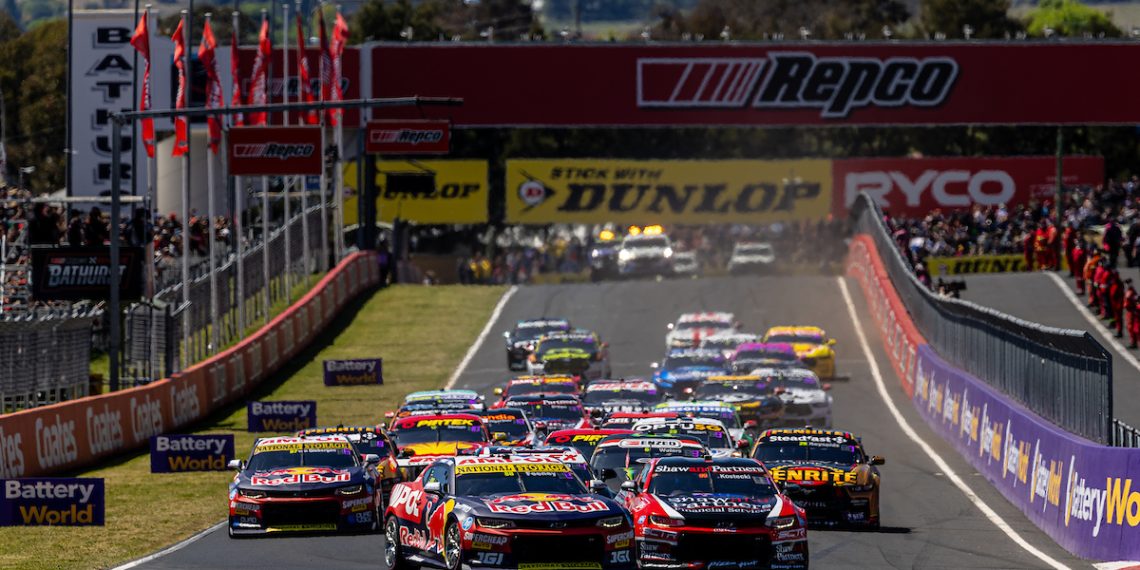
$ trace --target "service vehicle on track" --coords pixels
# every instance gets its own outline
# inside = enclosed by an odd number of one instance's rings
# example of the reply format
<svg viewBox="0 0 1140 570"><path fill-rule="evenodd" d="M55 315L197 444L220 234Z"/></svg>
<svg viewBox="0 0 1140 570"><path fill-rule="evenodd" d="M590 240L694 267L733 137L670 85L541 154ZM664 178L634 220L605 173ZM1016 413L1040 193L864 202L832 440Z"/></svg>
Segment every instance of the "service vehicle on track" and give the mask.
<svg viewBox="0 0 1140 570"><path fill-rule="evenodd" d="M732 406L736 411L741 421L755 420L762 426L779 426L783 420L785 403L767 378L749 375L729 375L727 376L714 376L706 379L697 387L694 397L698 400L723 402Z"/></svg>
<svg viewBox="0 0 1140 570"><path fill-rule="evenodd" d="M532 376L528 375L513 378L507 382L505 386L494 388L493 393L499 396L499 401L493 404L492 408L503 407L508 399L513 396L552 394L570 394L575 395L581 393L581 385L574 377L566 375L548 375Z"/></svg>
<svg viewBox="0 0 1140 570"><path fill-rule="evenodd" d="M745 374L751 370L762 367L805 367L791 344L783 343L747 343L739 346L727 363L732 374Z"/></svg>
<svg viewBox="0 0 1140 570"><path fill-rule="evenodd" d="M778 326L770 328L765 334L763 342L770 343L784 343L791 344L798 358L810 369L823 379L835 378L835 353L833 348L836 341L828 337L824 330L815 326Z"/></svg>
<svg viewBox="0 0 1140 570"><path fill-rule="evenodd" d="M531 395L511 397L506 403L508 407L521 409L535 426L535 431L543 437L550 432L565 429L583 429L593 427L590 416L583 407L578 396L564 395Z"/></svg>
<svg viewBox="0 0 1140 570"><path fill-rule="evenodd" d="M498 408L485 411L479 414L483 421L493 442L497 445L506 446L523 446L535 443L534 428L523 410L516 408Z"/></svg>
<svg viewBox="0 0 1140 570"><path fill-rule="evenodd" d="M759 462L747 458L701 459L671 457L653 460L634 480L623 483L618 498L630 512L634 522L639 568L664 568L807 569L809 562L808 535L804 511L782 493Z"/></svg>
<svg viewBox="0 0 1140 570"><path fill-rule="evenodd" d="M831 384L821 382L814 372L806 369L790 368L762 368L751 371L749 375L759 377L771 387L784 402L784 410L781 420L784 425L790 427L819 427L830 429L832 425L832 405Z"/></svg>
<svg viewBox="0 0 1140 570"><path fill-rule="evenodd" d="M741 242L735 244L727 265L728 272L733 275L750 274L767 274L773 271L776 260L776 256L771 244L766 242Z"/></svg>
<svg viewBox="0 0 1140 570"><path fill-rule="evenodd" d="M739 330L739 326L733 314L728 312L699 312L697 313L685 313L679 316L676 321L667 325L668 332L666 336L666 350L681 348L695 348L699 346L702 339L708 336Z"/></svg>
<svg viewBox="0 0 1140 570"><path fill-rule="evenodd" d="M417 479L397 486L385 518L385 563L390 570L428 566L457 570L462 567L483 568L588 568L610 570L634 570L632 524L625 510L613 500L590 492L568 465L549 457L462 456L440 460L430 465Z"/></svg>
<svg viewBox="0 0 1140 570"><path fill-rule="evenodd" d="M739 346L743 344L759 342L761 337L757 334L734 331L730 331L705 337L701 341L700 348L705 349L720 350L726 360L732 357Z"/></svg>
<svg viewBox="0 0 1140 570"><path fill-rule="evenodd" d="M619 277L638 277L651 276L666 277L673 274L672 257L674 253L671 241L664 233L659 230L659 226L650 226L647 230L635 235L627 235L623 240L617 251L617 265Z"/></svg>
<svg viewBox="0 0 1140 570"><path fill-rule="evenodd" d="M366 455L376 455L379 459L376 466L382 491L382 495L385 500L390 494L391 488L402 479L398 466L395 447L392 443L385 430L379 426L341 426L332 427L321 427L302 430L296 433L296 437L308 437L332 435L343 435L353 446L362 457Z"/></svg>
<svg viewBox="0 0 1140 570"><path fill-rule="evenodd" d="M582 378L584 383L611 375L607 344L593 331L574 331L548 334L541 337L528 357L526 366L529 374L533 375L544 374L555 374L570 375Z"/></svg>
<svg viewBox="0 0 1140 570"><path fill-rule="evenodd" d="M805 509L810 524L824 526L858 526L878 529L880 523L879 503L880 491L880 476L877 466L886 462L882 457L866 455L860 441L849 432L807 429L772 429L760 434L750 456L760 461L768 468L774 481L783 485L786 494L799 506Z"/></svg>
<svg viewBox="0 0 1140 570"><path fill-rule="evenodd" d="M569 331L571 327L568 320L559 318L538 318L518 321L513 330L504 332L508 368L512 370L525 370L527 360L534 348L539 338L546 334Z"/></svg>
<svg viewBox="0 0 1140 570"><path fill-rule="evenodd" d="M551 446L567 446L575 448L587 458L591 457L598 443L607 436L632 433L632 430L600 428L602 429L575 429L554 431L545 438L544 445Z"/></svg>
<svg viewBox="0 0 1140 570"><path fill-rule="evenodd" d="M585 408L592 414L604 414L617 411L635 412L640 411L647 411L661 401L663 394L658 388L656 383L641 379L629 379L627 380L600 380L590 383L586 388L582 401Z"/></svg>
<svg viewBox="0 0 1140 570"><path fill-rule="evenodd" d="M343 434L311 437L274 437L257 439L247 461L233 460L228 466L237 470L229 487L229 514L227 527L230 538L284 532L370 531L378 528L382 492L377 469L380 457L370 454L361 456Z"/></svg>
<svg viewBox="0 0 1140 570"><path fill-rule="evenodd" d="M637 434L666 435L682 437L689 437L699 440L709 451L713 458L724 457L730 457L736 449L736 445L726 426L718 420L700 417L684 417L671 419L663 418L649 418L638 421L631 429Z"/></svg>
<svg viewBox="0 0 1140 570"><path fill-rule="evenodd" d="M621 483L635 477L649 460L658 457L711 457L710 451L696 438L632 433L628 434L608 436L599 442L590 459L590 463L596 477L604 481L614 492L618 491Z"/></svg>
<svg viewBox="0 0 1140 570"><path fill-rule="evenodd" d="M406 478L412 478L422 469L438 458L454 456L458 453L477 449L490 444L490 436L482 419L478 415L470 414L441 414L429 416L416 416L399 419L394 422L389 434L397 448L397 462Z"/></svg>
<svg viewBox="0 0 1140 570"><path fill-rule="evenodd" d="M690 396L697 385L704 379L711 376L728 374L729 367L721 351L713 349L701 349L681 348L670 350L660 365L653 365L655 369L653 379L661 390L672 397L683 397Z"/></svg>

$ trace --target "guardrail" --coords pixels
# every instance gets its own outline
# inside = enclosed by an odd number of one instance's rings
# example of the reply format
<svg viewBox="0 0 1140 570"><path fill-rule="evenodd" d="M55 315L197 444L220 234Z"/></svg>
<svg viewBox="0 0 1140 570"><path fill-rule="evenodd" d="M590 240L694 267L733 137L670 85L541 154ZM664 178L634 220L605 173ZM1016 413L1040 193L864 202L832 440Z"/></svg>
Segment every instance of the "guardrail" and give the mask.
<svg viewBox="0 0 1140 570"><path fill-rule="evenodd" d="M1112 444L1113 437L1111 356L1088 332L1050 327L1022 320L969 302L936 295L916 278L910 265L902 256L885 223L883 211L865 194L859 196L852 210L855 232L869 237L877 249L886 272L916 328L941 357L979 378L1040 416L1073 433L1103 444Z"/></svg>

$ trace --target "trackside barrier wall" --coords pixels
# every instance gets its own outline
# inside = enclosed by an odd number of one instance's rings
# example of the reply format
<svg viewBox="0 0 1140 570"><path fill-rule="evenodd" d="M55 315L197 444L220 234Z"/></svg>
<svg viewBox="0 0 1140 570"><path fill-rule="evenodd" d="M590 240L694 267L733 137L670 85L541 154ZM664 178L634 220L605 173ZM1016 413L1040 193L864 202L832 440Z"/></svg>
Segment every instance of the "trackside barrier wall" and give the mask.
<svg viewBox="0 0 1140 570"><path fill-rule="evenodd" d="M1070 552L1082 557L1101 560L1135 560L1140 558L1140 450L1100 445L1070 433L1027 410L977 378L947 363L919 337L908 338L914 352L902 349L898 339L914 328L871 239L859 234L850 243L847 274L859 280L895 370L904 371L900 376L901 384L926 422L946 440L1034 523Z"/></svg>
<svg viewBox="0 0 1140 570"><path fill-rule="evenodd" d="M178 429L200 420L221 407L242 398L303 348L332 320L342 307L362 291L375 285L379 279L377 263L370 252L360 252L345 258L302 298L265 326L233 347L168 378L140 387L0 416L0 478L42 476L90 465L102 458L147 445L151 436Z"/></svg>

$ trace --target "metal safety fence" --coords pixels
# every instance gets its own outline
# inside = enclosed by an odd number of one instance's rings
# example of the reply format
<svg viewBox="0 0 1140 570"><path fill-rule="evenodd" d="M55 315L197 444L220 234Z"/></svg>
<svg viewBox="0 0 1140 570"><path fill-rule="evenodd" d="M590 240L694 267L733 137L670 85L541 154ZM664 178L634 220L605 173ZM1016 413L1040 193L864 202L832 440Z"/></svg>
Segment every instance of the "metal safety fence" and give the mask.
<svg viewBox="0 0 1140 570"><path fill-rule="evenodd" d="M89 372L93 323L101 317L103 311L89 306L63 310L42 309L19 317L4 317L0 321L0 413L71 400L89 394Z"/></svg>
<svg viewBox="0 0 1140 570"><path fill-rule="evenodd" d="M976 304L935 294L917 279L909 262L903 257L888 228L882 211L866 194L859 196L852 210L854 231L870 236L875 243L887 272L916 327L930 345L945 359L982 380L1044 418L1073 433L1103 444L1113 444L1112 360L1108 351L1087 332L1049 327L1020 319Z"/></svg>

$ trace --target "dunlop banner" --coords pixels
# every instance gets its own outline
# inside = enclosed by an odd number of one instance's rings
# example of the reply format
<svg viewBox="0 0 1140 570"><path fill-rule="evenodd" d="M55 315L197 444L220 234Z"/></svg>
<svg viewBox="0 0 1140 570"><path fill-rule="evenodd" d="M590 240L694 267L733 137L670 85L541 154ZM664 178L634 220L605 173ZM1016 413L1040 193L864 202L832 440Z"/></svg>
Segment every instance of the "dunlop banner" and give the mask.
<svg viewBox="0 0 1140 570"><path fill-rule="evenodd" d="M829 214L832 196L831 161L811 159L786 160L652 161L586 159L507 160L506 201L506 222L527 224L566 223L605 223L638 224L661 223L693 224L785 222L822 219Z"/></svg>
<svg viewBox="0 0 1140 570"><path fill-rule="evenodd" d="M421 224L450 224L485 223L488 219L488 162L481 160L378 160L375 184L377 192L377 221L391 222L396 218ZM353 196L346 199L344 206L344 221L346 226L358 224L357 197ZM355 186L357 178L355 163L347 163L344 169L345 185Z"/></svg>
<svg viewBox="0 0 1140 570"><path fill-rule="evenodd" d="M932 277L985 273L1000 273L1028 271L1032 268L1027 267L1024 254L990 254L988 255L960 256L956 257L931 257L927 259L927 268ZM1067 264L1062 255L1062 268L1067 270Z"/></svg>

